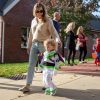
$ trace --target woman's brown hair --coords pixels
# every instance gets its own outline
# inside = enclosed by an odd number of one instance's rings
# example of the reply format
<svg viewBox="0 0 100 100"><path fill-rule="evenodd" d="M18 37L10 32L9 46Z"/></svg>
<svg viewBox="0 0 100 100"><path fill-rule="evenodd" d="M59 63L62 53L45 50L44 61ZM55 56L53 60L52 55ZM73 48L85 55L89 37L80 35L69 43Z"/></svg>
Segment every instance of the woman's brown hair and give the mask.
<svg viewBox="0 0 100 100"><path fill-rule="evenodd" d="M46 20L46 16L47 14L45 6L41 3L36 3L33 8L33 14L36 18L36 13L38 10L42 10L43 11L43 15L42 15L44 23Z"/></svg>

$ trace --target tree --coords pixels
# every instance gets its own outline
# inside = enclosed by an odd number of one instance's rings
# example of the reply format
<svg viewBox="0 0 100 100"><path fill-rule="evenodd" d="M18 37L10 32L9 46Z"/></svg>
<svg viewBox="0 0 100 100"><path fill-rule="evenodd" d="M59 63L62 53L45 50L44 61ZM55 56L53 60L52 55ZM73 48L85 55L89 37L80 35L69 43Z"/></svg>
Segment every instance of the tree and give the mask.
<svg viewBox="0 0 100 100"><path fill-rule="evenodd" d="M75 21L77 25L83 25L85 27L87 22L94 17L92 14L93 11L98 11L98 9L100 6L99 4L100 0L38 0L41 2L46 5L48 11L51 17L53 15L51 14L55 11L60 11L62 16L62 17L61 21L65 22L65 20L68 24L70 21Z"/></svg>

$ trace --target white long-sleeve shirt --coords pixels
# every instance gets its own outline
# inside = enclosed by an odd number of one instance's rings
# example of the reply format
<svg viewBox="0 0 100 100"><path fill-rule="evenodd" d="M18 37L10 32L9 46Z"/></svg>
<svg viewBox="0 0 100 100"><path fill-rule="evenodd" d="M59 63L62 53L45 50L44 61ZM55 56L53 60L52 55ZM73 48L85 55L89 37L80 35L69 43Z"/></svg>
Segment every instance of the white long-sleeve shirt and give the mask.
<svg viewBox="0 0 100 100"><path fill-rule="evenodd" d="M28 45L32 44L31 43L31 42L38 41L42 42L46 40L47 39L51 38L51 37L55 39L56 40L58 41L56 42L60 42L60 39L58 34L55 28L54 27L52 20L50 18L46 18L46 22L38 22L36 17L32 20L31 27L29 35Z"/></svg>

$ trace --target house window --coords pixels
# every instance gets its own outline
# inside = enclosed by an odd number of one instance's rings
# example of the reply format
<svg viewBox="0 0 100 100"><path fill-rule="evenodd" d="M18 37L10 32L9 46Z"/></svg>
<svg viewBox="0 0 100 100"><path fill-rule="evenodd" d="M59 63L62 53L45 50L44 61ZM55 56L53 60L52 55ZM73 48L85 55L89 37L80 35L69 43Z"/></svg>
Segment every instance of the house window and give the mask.
<svg viewBox="0 0 100 100"><path fill-rule="evenodd" d="M27 44L28 36L30 28L28 27L22 27L21 30L21 48L27 48Z"/></svg>

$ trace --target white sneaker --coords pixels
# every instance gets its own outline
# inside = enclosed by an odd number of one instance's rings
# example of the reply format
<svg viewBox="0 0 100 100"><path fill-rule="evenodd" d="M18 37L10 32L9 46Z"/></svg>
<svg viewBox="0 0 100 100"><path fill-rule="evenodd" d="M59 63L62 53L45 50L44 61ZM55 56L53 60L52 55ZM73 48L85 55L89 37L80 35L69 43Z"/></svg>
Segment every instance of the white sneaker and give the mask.
<svg viewBox="0 0 100 100"><path fill-rule="evenodd" d="M84 62L80 61L79 64L82 64Z"/></svg>
<svg viewBox="0 0 100 100"><path fill-rule="evenodd" d="M84 63L88 63L86 61L82 61Z"/></svg>

